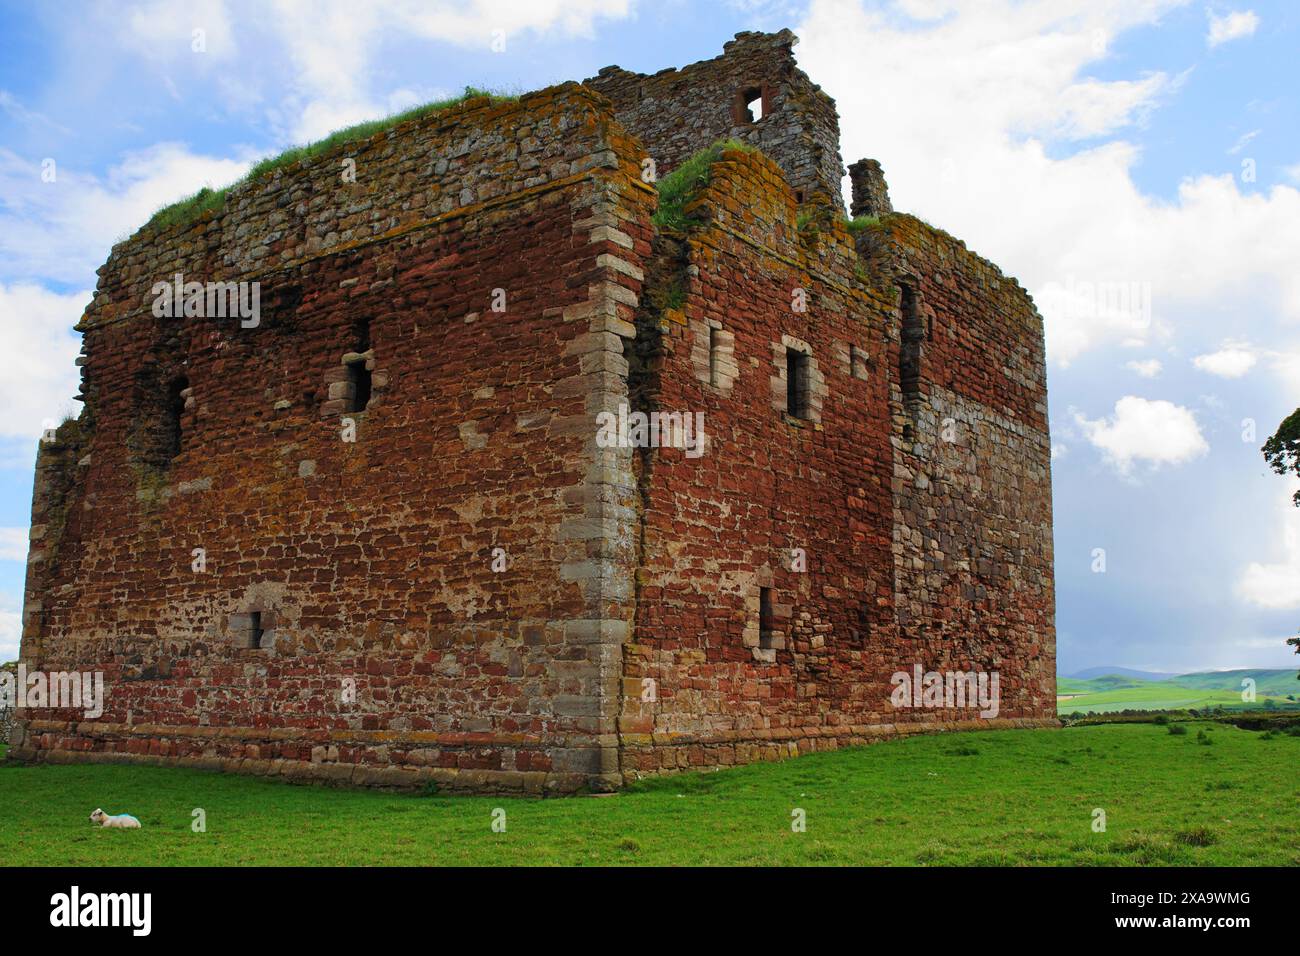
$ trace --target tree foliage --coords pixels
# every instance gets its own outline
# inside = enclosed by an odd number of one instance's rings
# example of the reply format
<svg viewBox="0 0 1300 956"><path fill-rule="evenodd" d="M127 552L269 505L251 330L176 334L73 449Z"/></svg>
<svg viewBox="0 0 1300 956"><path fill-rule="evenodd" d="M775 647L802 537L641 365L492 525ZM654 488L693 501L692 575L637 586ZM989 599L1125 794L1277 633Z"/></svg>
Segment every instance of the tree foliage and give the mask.
<svg viewBox="0 0 1300 956"><path fill-rule="evenodd" d="M1300 409L1298 409L1280 423L1276 433L1266 441L1261 450L1269 467L1279 475L1293 474L1300 478ZM1300 491L1297 491L1293 499L1296 506L1300 508Z"/></svg>
<svg viewBox="0 0 1300 956"><path fill-rule="evenodd" d="M1279 475L1293 474L1300 478L1300 409L1297 409L1280 424L1275 434L1266 441L1261 450L1269 467ZM1300 654L1300 636L1287 639L1287 644L1294 646L1297 654ZM1292 497L1296 506L1300 508L1300 490Z"/></svg>

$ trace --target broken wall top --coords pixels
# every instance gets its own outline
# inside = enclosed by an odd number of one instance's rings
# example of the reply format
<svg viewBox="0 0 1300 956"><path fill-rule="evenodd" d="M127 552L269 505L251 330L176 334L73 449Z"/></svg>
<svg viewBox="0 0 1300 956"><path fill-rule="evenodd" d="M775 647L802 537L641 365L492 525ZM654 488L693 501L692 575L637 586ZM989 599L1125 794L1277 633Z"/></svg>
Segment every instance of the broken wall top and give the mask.
<svg viewBox="0 0 1300 956"><path fill-rule="evenodd" d="M108 260L99 270L98 290L80 325L83 330L148 311L152 286L182 272L186 281L249 281L317 258L384 239L449 218L476 214L594 173L592 167L606 167L640 181L631 140L613 123L608 102L572 81L505 102L479 97L395 126L359 142L346 143L231 188L221 209L163 229L147 226L114 247ZM344 178L344 160L355 162L355 182Z"/></svg>
<svg viewBox="0 0 1300 956"><path fill-rule="evenodd" d="M834 101L797 66L792 50L798 39L789 29L775 33L741 32L724 46L723 55L677 69L667 69L651 75L634 73L611 65L583 83L612 99L618 120L641 140L661 177L697 152L724 138L736 138L760 149L782 168L800 203L820 193L839 204L844 172L839 151L839 123ZM760 105L761 119L749 108L756 100Z"/></svg>

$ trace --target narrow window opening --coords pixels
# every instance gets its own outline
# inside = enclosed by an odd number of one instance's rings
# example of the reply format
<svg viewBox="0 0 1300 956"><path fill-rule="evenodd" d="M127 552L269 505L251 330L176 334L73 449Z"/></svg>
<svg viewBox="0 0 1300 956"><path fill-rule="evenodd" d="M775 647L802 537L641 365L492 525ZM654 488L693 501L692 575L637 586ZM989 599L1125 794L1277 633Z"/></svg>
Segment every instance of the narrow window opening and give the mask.
<svg viewBox="0 0 1300 956"><path fill-rule="evenodd" d="M368 318L363 318L353 322L353 335L355 346L355 351L362 352L369 350L371 342L370 329L370 322Z"/></svg>
<svg viewBox="0 0 1300 956"><path fill-rule="evenodd" d="M249 647L253 649L260 649L265 631L262 625L262 616L260 611L254 611L249 614Z"/></svg>
<svg viewBox="0 0 1300 956"><path fill-rule="evenodd" d="M796 418L805 419L809 417L809 356L799 350L787 348L786 354L787 396L787 413Z"/></svg>
<svg viewBox="0 0 1300 956"><path fill-rule="evenodd" d="M735 125L741 126L754 124L762 120L766 114L766 98L762 87L749 87L738 91L735 97L733 109Z"/></svg>
<svg viewBox="0 0 1300 956"><path fill-rule="evenodd" d="M772 648L775 627L774 606L774 589L769 587L760 587L760 610L759 614L760 646L763 650Z"/></svg>
<svg viewBox="0 0 1300 956"><path fill-rule="evenodd" d="M347 381L350 387L347 412L360 412L365 411L371 398L372 380L371 370L367 369L365 360L359 360L348 363L346 367Z"/></svg>
<svg viewBox="0 0 1300 956"><path fill-rule="evenodd" d="M718 353L719 341L718 330L710 326L708 339L709 357L709 373L710 385L714 386L718 386Z"/></svg>
<svg viewBox="0 0 1300 956"><path fill-rule="evenodd" d="M189 387L187 379L182 376L171 381L168 387L163 419L162 442L163 458L169 462L179 456L182 450L183 438L182 418L185 406L185 393Z"/></svg>
<svg viewBox="0 0 1300 956"><path fill-rule="evenodd" d="M347 387L345 397L345 411L351 413L365 411L371 398L372 386L372 375L366 358L359 357L345 363ZM353 352L361 354L369 353L372 348L370 322L368 318L360 318L352 323Z"/></svg>
<svg viewBox="0 0 1300 956"><path fill-rule="evenodd" d="M909 285L902 285L902 321L899 365L900 385L905 402L912 402L920 398L920 387L922 352L922 344L925 334L915 292Z"/></svg>

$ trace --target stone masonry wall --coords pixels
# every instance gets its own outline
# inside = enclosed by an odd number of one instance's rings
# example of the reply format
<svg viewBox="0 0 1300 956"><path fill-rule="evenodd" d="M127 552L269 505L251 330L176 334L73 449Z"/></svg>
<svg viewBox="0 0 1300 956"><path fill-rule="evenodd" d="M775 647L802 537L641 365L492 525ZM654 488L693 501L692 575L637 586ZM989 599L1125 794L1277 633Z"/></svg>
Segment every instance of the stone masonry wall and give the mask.
<svg viewBox="0 0 1300 956"><path fill-rule="evenodd" d="M878 161L871 159L862 159L849 166L848 171L851 187L850 215L855 218L862 217L880 217L893 211L882 168Z"/></svg>
<svg viewBox="0 0 1300 956"><path fill-rule="evenodd" d="M929 357L924 374L940 376L963 419L978 424L978 437L945 449L945 484L926 498L901 486L916 464L902 442L903 417L899 378L900 294L888 256L860 261L839 217L824 215L798 231L795 197L776 166L757 153L726 152L690 213L707 221L677 242L658 242L650 272L657 284L679 277L683 306L656 309L654 288L643 301L633 394L647 409L705 411L707 454L693 460L678 449L650 450L640 460L645 525L634 637L627 649L623 731L625 775L776 757L929 728L1053 723L1050 531L1041 371L1041 324L1024 294L1006 279L997 298L981 299L992 268L910 217L889 217L912 228L879 234L880 244L921 271L942 262L958 291L946 299L922 286L927 301L945 317L952 346ZM999 670L1003 689L999 717L985 721L974 708L898 710L891 705L891 675L920 663L927 670ZM786 354L792 347L811 356L813 401L805 419L792 417L786 406ZM761 588L774 594L773 621L762 627ZM937 564L947 575L936 582L912 571ZM1011 381L1002 381L1003 355L1011 355ZM709 338L726 349L709 363ZM807 312L792 307L802 289ZM1010 407L1026 420L1007 424ZM1005 342L990 334L1003 321ZM937 542L958 555L937 555Z"/></svg>
<svg viewBox="0 0 1300 956"><path fill-rule="evenodd" d="M49 708L18 711L9 755L21 760L159 762L354 784L541 793L610 788L647 773L776 758L924 730L1055 724L1051 497L1042 322L1024 290L953 237L892 209L878 163L854 164L854 211L879 218L848 231L839 197L841 174L835 104L793 64L794 34L738 34L719 58L645 77L615 68L506 103L476 98L237 186L219 211L164 231L149 227L115 247L83 320L83 413L42 446L37 463L21 654L29 669L103 671L108 692L101 718ZM245 329L237 318L154 317L154 285L183 280L259 283L261 322ZM654 228L655 189L641 178L648 157L661 176L698 150L729 136L762 150L725 150L685 213L697 223L682 233ZM999 673L999 715L988 720L972 705L896 708L891 675L922 670ZM705 416L702 455L671 447L603 447L597 415L622 411ZM764 100L762 120L744 114L752 96Z"/></svg>
<svg viewBox="0 0 1300 956"><path fill-rule="evenodd" d="M14 755L48 759L153 759L360 783L541 790L615 783L619 649L630 613L633 511L631 453L596 449L590 421L627 393L623 339L631 335L653 195L639 180L639 151L611 119L607 103L574 83L504 105L478 99L235 191L221 214L162 234L142 233L115 249L83 321L85 414L41 453L22 653L30 668L103 670L110 689L102 718L78 723L74 712L22 713ZM261 281L262 323L246 330L234 319L154 319L149 289L177 271L188 280ZM355 442L343 441L343 357L355 353L359 322L368 322L373 398L354 414ZM156 455L160 391L183 374L186 384L180 456ZM245 646L252 612L266 630L260 649ZM357 183L339 182L344 158L356 160ZM193 571L194 548L206 549L206 569ZM493 571L494 547L506 554L506 572ZM496 289L504 291L504 312L492 311Z"/></svg>
<svg viewBox="0 0 1300 956"><path fill-rule="evenodd" d="M774 34L743 32L724 45L724 55L678 69L670 69L648 76L610 66L583 83L612 99L620 122L643 141L660 177L694 154L720 140L734 137L757 147L778 163L799 198L810 199L819 192L838 204L844 172L839 152L839 126L834 101L797 67L792 50L798 39L787 29ZM761 119L747 109L747 103L756 97L763 102Z"/></svg>
<svg viewBox="0 0 1300 956"><path fill-rule="evenodd" d="M894 532L899 621L903 634L923 650L927 668L1000 670L1003 707L1013 713L1055 713L1055 649L1050 460L1042 322L1026 292L992 264L970 253L962 242L910 216L892 214L857 238L870 270L900 285L910 288L920 324L918 396L909 403L896 384L890 398L895 422ZM896 370L901 334L893 343Z"/></svg>

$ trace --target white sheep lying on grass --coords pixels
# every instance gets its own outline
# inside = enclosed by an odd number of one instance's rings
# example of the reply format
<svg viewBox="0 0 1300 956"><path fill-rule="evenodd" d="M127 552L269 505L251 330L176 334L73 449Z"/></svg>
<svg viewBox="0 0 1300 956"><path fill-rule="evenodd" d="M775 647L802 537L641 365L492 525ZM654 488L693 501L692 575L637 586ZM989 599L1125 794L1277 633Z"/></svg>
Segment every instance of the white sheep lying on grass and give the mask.
<svg viewBox="0 0 1300 956"><path fill-rule="evenodd" d="M138 819L129 814L111 815L106 814L102 809L97 808L90 816L91 821L107 828L140 828L141 824Z"/></svg>

